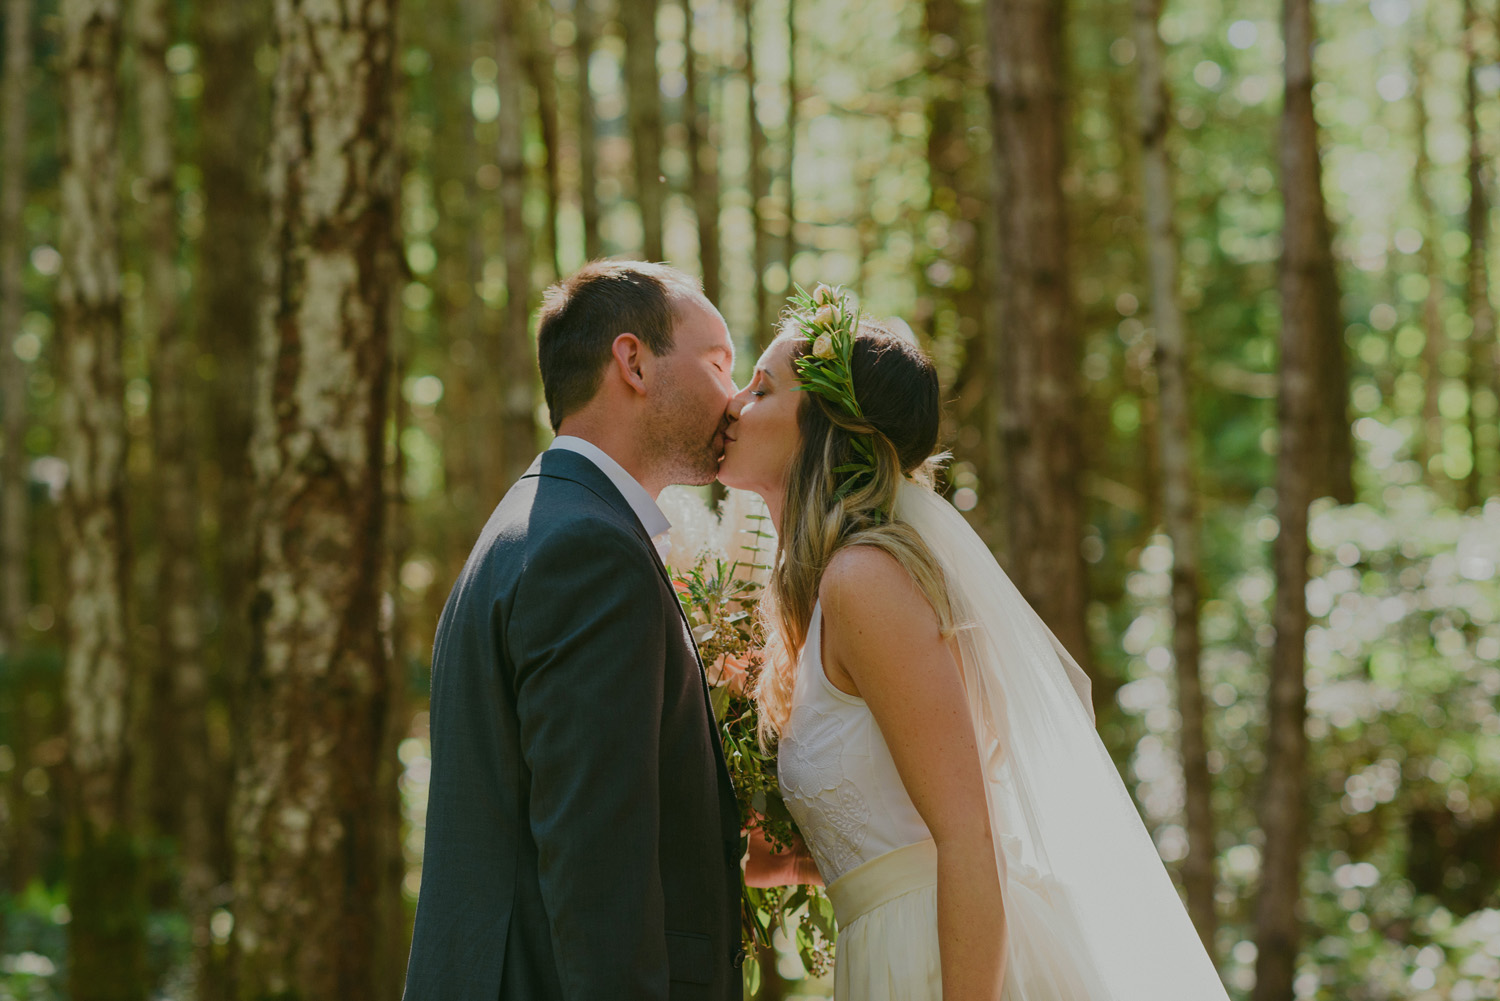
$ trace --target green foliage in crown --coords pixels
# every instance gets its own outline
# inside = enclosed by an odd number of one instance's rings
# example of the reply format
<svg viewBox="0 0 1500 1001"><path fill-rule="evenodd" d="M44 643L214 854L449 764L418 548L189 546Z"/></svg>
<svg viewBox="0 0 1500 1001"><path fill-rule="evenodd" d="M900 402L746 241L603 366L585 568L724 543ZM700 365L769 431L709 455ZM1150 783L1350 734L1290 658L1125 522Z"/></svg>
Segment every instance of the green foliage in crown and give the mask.
<svg viewBox="0 0 1500 1001"><path fill-rule="evenodd" d="M801 390L817 394L857 421L864 422L864 417L855 393L852 374L852 353L860 315L843 287L819 284L811 295L799 285L790 300L792 308L789 318L808 342L809 351L795 362ZM841 477L834 499L840 499L862 484L875 482L875 454L868 434L852 434L851 440L858 459L834 468L835 477Z"/></svg>

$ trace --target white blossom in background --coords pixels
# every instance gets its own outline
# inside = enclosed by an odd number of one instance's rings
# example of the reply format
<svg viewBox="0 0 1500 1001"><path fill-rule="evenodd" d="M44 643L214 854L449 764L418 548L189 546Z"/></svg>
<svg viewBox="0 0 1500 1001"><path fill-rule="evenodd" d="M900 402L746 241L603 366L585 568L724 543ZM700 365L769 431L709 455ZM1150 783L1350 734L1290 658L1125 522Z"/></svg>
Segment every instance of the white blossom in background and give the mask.
<svg viewBox="0 0 1500 1001"><path fill-rule="evenodd" d="M708 505L705 489L672 485L663 491L657 502L672 525L669 538L671 547L665 562L674 570L685 571L695 566L701 557L741 564L735 576L765 584L766 572L750 570L752 564L769 564L775 545L774 538L760 540L761 546L757 554L755 530L771 532L764 502L753 492L729 489L717 515Z"/></svg>
<svg viewBox="0 0 1500 1001"><path fill-rule="evenodd" d="M658 498L658 505L672 525L669 535L671 548L664 562L675 571L686 571L695 566L701 556L707 554L710 559L727 558L727 551L720 539L719 519L707 504L704 488L684 486L668 486Z"/></svg>

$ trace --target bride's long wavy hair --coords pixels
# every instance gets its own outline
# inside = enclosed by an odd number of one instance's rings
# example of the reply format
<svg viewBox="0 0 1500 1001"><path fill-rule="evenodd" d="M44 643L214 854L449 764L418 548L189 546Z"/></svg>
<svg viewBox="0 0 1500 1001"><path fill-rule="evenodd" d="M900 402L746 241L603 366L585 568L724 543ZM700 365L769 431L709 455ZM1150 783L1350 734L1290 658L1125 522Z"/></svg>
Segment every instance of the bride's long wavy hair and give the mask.
<svg viewBox="0 0 1500 1001"><path fill-rule="evenodd" d="M822 576L836 552L849 545L869 545L888 553L904 567L935 610L945 639L954 632L954 618L941 569L916 531L891 517L899 488L906 477L929 479L940 458L934 455L940 424L940 390L936 369L919 347L876 320L860 319L850 359L854 393L865 418L858 419L817 393L805 392L797 410L800 445L790 468L773 566L762 608L768 644L755 690L762 743L770 745L784 729L790 716L797 655L806 640ZM860 459L852 442L860 434L873 444L875 475L839 499L836 493L842 479L832 470ZM781 337L793 340L792 367L811 347L790 320L783 324Z"/></svg>

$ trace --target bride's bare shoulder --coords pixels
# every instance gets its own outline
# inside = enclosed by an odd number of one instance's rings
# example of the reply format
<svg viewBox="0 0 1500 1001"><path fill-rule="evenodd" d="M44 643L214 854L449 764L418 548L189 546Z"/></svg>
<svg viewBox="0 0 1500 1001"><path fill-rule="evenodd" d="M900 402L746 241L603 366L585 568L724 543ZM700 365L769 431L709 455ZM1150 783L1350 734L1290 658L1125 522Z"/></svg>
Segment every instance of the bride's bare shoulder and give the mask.
<svg viewBox="0 0 1500 1001"><path fill-rule="evenodd" d="M875 546L860 544L847 546L834 553L819 583L819 597L825 618L843 626L854 626L864 631L873 625L907 627L936 620L935 614L909 573L895 557Z"/></svg>

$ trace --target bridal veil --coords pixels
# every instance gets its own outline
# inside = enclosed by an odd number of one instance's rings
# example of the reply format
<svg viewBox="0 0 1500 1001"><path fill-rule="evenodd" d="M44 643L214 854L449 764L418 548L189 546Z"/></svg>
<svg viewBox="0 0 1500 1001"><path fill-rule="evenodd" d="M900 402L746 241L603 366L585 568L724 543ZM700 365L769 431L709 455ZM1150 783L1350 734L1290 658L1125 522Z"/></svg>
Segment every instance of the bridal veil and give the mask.
<svg viewBox="0 0 1500 1001"><path fill-rule="evenodd" d="M963 517L932 490L907 480L898 493L895 516L917 530L944 571L957 624L966 694L985 765L987 799L1001 872L1022 867L1030 884L1041 886L1064 927L1076 929L1076 940L1067 944L1069 957L1104 1001L1228 1001L1226 993L1116 768L1094 728L1088 679L1019 592Z"/></svg>

